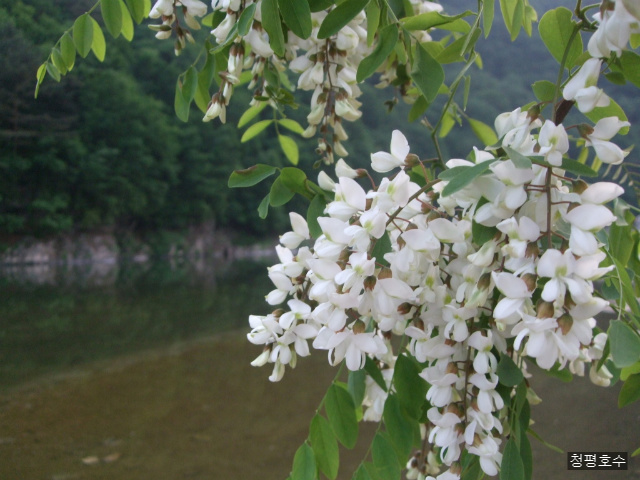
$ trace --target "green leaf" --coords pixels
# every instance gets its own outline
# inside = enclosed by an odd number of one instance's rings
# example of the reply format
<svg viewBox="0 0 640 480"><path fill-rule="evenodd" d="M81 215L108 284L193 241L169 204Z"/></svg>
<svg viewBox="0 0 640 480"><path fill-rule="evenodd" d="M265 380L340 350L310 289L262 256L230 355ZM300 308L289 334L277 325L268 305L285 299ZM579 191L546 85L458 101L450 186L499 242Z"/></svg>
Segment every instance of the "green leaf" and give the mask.
<svg viewBox="0 0 640 480"><path fill-rule="evenodd" d="M311 13L309 5L307 1L295 0L278 0L279 9L285 23L294 34L303 39L307 38L311 35L312 26Z"/></svg>
<svg viewBox="0 0 640 480"><path fill-rule="evenodd" d="M553 445L542 439L542 437L530 428L526 431L530 434L537 440L539 441L543 444L548 448L559 453L564 454L565 452L560 448L554 445Z"/></svg>
<svg viewBox="0 0 640 480"><path fill-rule="evenodd" d="M100 62L104 61L105 56L106 52L106 44L104 35L100 26L96 20L89 16L93 25L92 41L91 48L95 56Z"/></svg>
<svg viewBox="0 0 640 480"><path fill-rule="evenodd" d="M348 390L352 397L354 402L354 405L359 406L361 405L365 395L366 381L366 371L363 369L356 371L350 371L348 377Z"/></svg>
<svg viewBox="0 0 640 480"><path fill-rule="evenodd" d="M532 86L533 92L537 99L541 102L550 102L554 100L555 96L555 92L556 88L554 83L547 80L536 81Z"/></svg>
<svg viewBox="0 0 640 480"><path fill-rule="evenodd" d="M249 187L257 184L273 174L278 168L264 164L258 164L246 169L233 171L228 182L228 187L230 188Z"/></svg>
<svg viewBox="0 0 640 480"><path fill-rule="evenodd" d="M65 33L60 40L60 51L65 65L68 71L71 71L75 63L76 53L76 49L72 39L69 33Z"/></svg>
<svg viewBox="0 0 640 480"><path fill-rule="evenodd" d="M246 36L249 32L253 21L256 8L256 4L252 3L243 10L237 22L238 28L238 34L241 36Z"/></svg>
<svg viewBox="0 0 640 480"><path fill-rule="evenodd" d="M384 378L379 368L376 364L371 358L367 356L365 362L365 370L370 377L376 382L378 386L386 392L388 389Z"/></svg>
<svg viewBox="0 0 640 480"><path fill-rule="evenodd" d="M390 252L392 248L390 239L386 231L381 238L377 239L374 247L370 255L377 260L375 261L385 266L390 266L386 259L384 259L384 255Z"/></svg>
<svg viewBox="0 0 640 480"><path fill-rule="evenodd" d="M440 63L435 60L420 44L417 43L414 61L414 65L411 72L411 77L418 88L425 97L428 102L432 102L444 81L444 71Z"/></svg>
<svg viewBox="0 0 640 480"><path fill-rule="evenodd" d="M294 457L293 466L291 474L291 480L313 480L317 479L317 469L313 449L306 443L305 443L299 447Z"/></svg>
<svg viewBox="0 0 640 480"><path fill-rule="evenodd" d="M527 430L526 428L522 430L520 441L520 452L524 470L524 480L531 480L533 471L533 462L532 449L527 434Z"/></svg>
<svg viewBox="0 0 640 480"><path fill-rule="evenodd" d="M429 12L405 18L401 20L404 28L410 31L420 30L423 31L435 27L454 31L462 33L468 33L471 29L468 23L460 19L473 13L469 11L466 11L455 16L449 16L441 14L437 12Z"/></svg>
<svg viewBox="0 0 640 480"><path fill-rule="evenodd" d="M241 128L243 127L257 116L268 104L267 102L259 102L252 106L243 113L238 122L237 128Z"/></svg>
<svg viewBox="0 0 640 480"><path fill-rule="evenodd" d="M326 9L336 4L336 0L308 0L311 12L318 12Z"/></svg>
<svg viewBox="0 0 640 480"><path fill-rule="evenodd" d="M500 472L500 480L524 480L524 465L520 453L513 437L511 437L508 441L504 450Z"/></svg>
<svg viewBox="0 0 640 480"><path fill-rule="evenodd" d="M375 469L376 477L385 480L400 480L401 468L397 456L389 440L382 433L377 433L373 440L371 449L372 455L373 465Z"/></svg>
<svg viewBox="0 0 640 480"><path fill-rule="evenodd" d="M76 19L73 28L73 37L74 43L79 54L84 58L86 57L91 49L93 40L93 25L91 17L86 13Z"/></svg>
<svg viewBox="0 0 640 480"><path fill-rule="evenodd" d="M278 124L287 129L297 134L301 135L304 131L303 127L296 121L292 119L284 118L286 119L282 119L278 120Z"/></svg>
<svg viewBox="0 0 640 480"><path fill-rule="evenodd" d="M140 24L144 18L148 16L151 6L149 0L125 0L133 19L137 24Z"/></svg>
<svg viewBox="0 0 640 480"><path fill-rule="evenodd" d="M622 121L627 121L628 119L624 111L614 100L610 98L610 102L609 106L603 107L597 107L590 111L584 114L593 122L596 123L600 119L614 116L618 117ZM626 135L629 131L629 127L623 127L618 133L621 135Z"/></svg>
<svg viewBox="0 0 640 480"><path fill-rule="evenodd" d="M588 166L575 160L567 158L563 158L561 168L567 171L580 176L591 177L597 177L598 173Z"/></svg>
<svg viewBox="0 0 640 480"><path fill-rule="evenodd" d="M482 245L487 242L493 239L498 231L497 227L490 227L480 224L473 220L472 223L472 237L477 245Z"/></svg>
<svg viewBox="0 0 640 480"><path fill-rule="evenodd" d="M354 447L357 441L358 435L358 425L355 407L352 397L346 389L334 383L329 389L325 397L325 407L329 422L337 438L345 447L350 449Z"/></svg>
<svg viewBox="0 0 640 480"><path fill-rule="evenodd" d="M307 180L306 174L298 168L292 167L285 167L281 169L280 178L285 186L294 192L311 199L313 195L308 189L306 184Z"/></svg>
<svg viewBox="0 0 640 480"><path fill-rule="evenodd" d="M359 83L370 77L383 63L389 56L394 49L398 38L398 27L394 24L390 24L383 28L380 32L378 43L372 53L361 61L357 70L356 80Z"/></svg>
<svg viewBox="0 0 640 480"><path fill-rule="evenodd" d="M396 395L392 394L387 397L384 406L383 418L389 437L397 452L400 464L405 464L412 450L415 431L418 426L417 419L409 419L403 412L399 401Z"/></svg>
<svg viewBox="0 0 640 480"><path fill-rule="evenodd" d="M281 206L289 202L293 197L295 193L291 190L287 188L279 177L274 181L271 187L270 191L269 200L271 206L276 207Z"/></svg>
<svg viewBox="0 0 640 480"><path fill-rule="evenodd" d="M46 65L46 71L56 82L60 82L61 76L60 72L52 62L47 62Z"/></svg>
<svg viewBox="0 0 640 480"><path fill-rule="evenodd" d="M339 454L338 443L330 425L326 419L320 415L316 414L312 420L310 427L310 440L317 464L320 469L329 479L334 480L337 476L339 465Z"/></svg>
<svg viewBox="0 0 640 480"><path fill-rule="evenodd" d="M469 117L469 122L473 132L486 146L494 145L498 142L498 138L493 128L486 124L478 120L473 119Z"/></svg>
<svg viewBox="0 0 640 480"><path fill-rule="evenodd" d="M560 64L565 54L565 50L569 47L565 65L569 69L574 66L576 60L581 54L583 50L583 45L580 35L574 35L570 47L569 42L576 24L572 19L572 12L568 9L564 7L559 7L545 13L540 20L538 28L541 38L549 51Z"/></svg>
<svg viewBox="0 0 640 480"><path fill-rule="evenodd" d="M269 125L273 123L273 120L262 120L250 126L244 133L241 138L241 143L244 143L250 140L266 129Z"/></svg>
<svg viewBox="0 0 640 480"><path fill-rule="evenodd" d="M628 367L624 367L621 371L620 376L620 380L625 381L632 375L638 373L640 373L640 362L636 362L636 363Z"/></svg>
<svg viewBox="0 0 640 480"><path fill-rule="evenodd" d="M293 165L297 165L299 160L299 151L298 146L293 138L280 134L279 133L278 138L282 150L287 158Z"/></svg>
<svg viewBox="0 0 640 480"><path fill-rule="evenodd" d="M618 407L621 408L627 405L636 401L640 400L640 374L634 374L629 377L624 383L621 389L618 400Z"/></svg>
<svg viewBox="0 0 640 480"><path fill-rule="evenodd" d="M121 21L122 19L121 33L124 38L129 41L133 40L134 32L134 27L132 18L127 7L122 0L119 0L118 2L121 9Z"/></svg>
<svg viewBox="0 0 640 480"><path fill-rule="evenodd" d="M542 371L549 376L556 378L563 382L567 383L573 381L573 376L570 371L566 368L562 369L559 369L559 364L555 364L551 369Z"/></svg>
<svg viewBox="0 0 640 480"><path fill-rule="evenodd" d="M365 9L367 21L367 45L370 46L372 45L374 40L380 24L381 10L378 2L374 0L368 3Z"/></svg>
<svg viewBox="0 0 640 480"><path fill-rule="evenodd" d="M516 151L506 146L502 146L508 156L511 160L515 167L519 169L531 169L532 164L531 160L527 157Z"/></svg>
<svg viewBox="0 0 640 480"><path fill-rule="evenodd" d="M505 25L510 33L512 42L516 39L522 26L522 21L524 17L524 2L521 0L500 0L500 5Z"/></svg>
<svg viewBox="0 0 640 480"><path fill-rule="evenodd" d="M483 0L483 25L484 35L487 39L492 28L494 18L495 14L495 0Z"/></svg>
<svg viewBox="0 0 640 480"><path fill-rule="evenodd" d="M311 237L318 239L322 234L322 230L318 222L318 217L322 216L325 208L326 208L326 202L323 196L318 193L311 201L307 211L307 221Z"/></svg>
<svg viewBox="0 0 640 480"><path fill-rule="evenodd" d="M614 320L609 323L608 336L611 350L611 354L615 365L620 368L631 366L637 362L640 358L640 336L627 324L620 320Z"/></svg>
<svg viewBox="0 0 640 480"><path fill-rule="evenodd" d="M460 190L465 187L487 170L493 162L491 161L485 161L470 167L462 167L463 169L456 176L452 178L442 191L442 196L448 196Z"/></svg>
<svg viewBox="0 0 640 480"><path fill-rule="evenodd" d="M500 383L508 387L514 387L518 385L523 381L524 377L522 372L508 354L501 354L497 369L497 373Z"/></svg>
<svg viewBox="0 0 640 480"><path fill-rule="evenodd" d="M276 55L283 56L285 51L284 48L285 41L280 16L278 9L277 0L263 0L261 6L261 11L262 25L269 36L269 42L272 49Z"/></svg>
<svg viewBox="0 0 640 480"><path fill-rule="evenodd" d="M198 73L195 67L191 66L186 72L182 86L182 94L186 102L191 102L195 95L198 87Z"/></svg>
<svg viewBox="0 0 640 480"><path fill-rule="evenodd" d="M429 106L429 103L424 96L420 95L416 101L414 102L408 115L409 122L413 122L419 118L425 113Z"/></svg>
<svg viewBox="0 0 640 480"><path fill-rule="evenodd" d="M398 355L394 371L393 380L399 402L405 410L409 416L417 420L422 416L422 407L425 401L428 385L420 375L420 371L416 363L406 355Z"/></svg>
<svg viewBox="0 0 640 480"><path fill-rule="evenodd" d="M363 10L369 1L370 0L345 0L328 13L321 25L317 35L318 39L325 39L335 34L346 25L359 13Z"/></svg>
<svg viewBox="0 0 640 480"><path fill-rule="evenodd" d="M100 7L101 5L101 12L106 28L113 37L116 38L120 35L122 28L122 11L120 5L120 0L101 0Z"/></svg>
<svg viewBox="0 0 640 480"><path fill-rule="evenodd" d="M38 69L36 75L37 80L36 87L34 93L34 98L38 99L37 98L39 91L40 86L46 77L47 69L48 62L44 62L46 63L41 64Z"/></svg>
<svg viewBox="0 0 640 480"><path fill-rule="evenodd" d="M609 248L612 255L623 265L627 265L631 257L635 243L634 236L633 238L631 225L619 225L615 221L609 228Z"/></svg>
<svg viewBox="0 0 640 480"><path fill-rule="evenodd" d="M623 50L620 58L620 62L622 67L623 73L626 79L638 87L640 87L640 55L634 52L627 50Z"/></svg>
<svg viewBox="0 0 640 480"><path fill-rule="evenodd" d="M268 215L269 203L270 196L271 195L267 194L260 203L258 207L258 209L259 217L264 220Z"/></svg>
<svg viewBox="0 0 640 480"><path fill-rule="evenodd" d="M361 464L355 473L352 479L353 480L373 480L371 476L369 474L364 464Z"/></svg>
<svg viewBox="0 0 640 480"><path fill-rule="evenodd" d="M51 53L51 58L54 65L62 75L66 74L68 70L62 57L62 54L58 48L54 48Z"/></svg>
<svg viewBox="0 0 640 480"><path fill-rule="evenodd" d="M181 121L186 122L188 121L190 109L190 102L186 101L182 92L182 87L179 78L176 83L175 93L174 100L174 109L177 116Z"/></svg>

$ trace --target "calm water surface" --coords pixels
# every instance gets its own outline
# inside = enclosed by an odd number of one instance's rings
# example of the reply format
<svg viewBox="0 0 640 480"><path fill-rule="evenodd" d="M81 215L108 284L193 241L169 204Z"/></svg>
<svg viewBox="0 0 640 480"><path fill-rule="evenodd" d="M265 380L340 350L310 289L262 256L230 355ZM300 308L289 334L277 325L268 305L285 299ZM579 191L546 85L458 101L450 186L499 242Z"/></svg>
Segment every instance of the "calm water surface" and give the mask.
<svg viewBox="0 0 640 480"><path fill-rule="evenodd" d="M322 352L304 360L277 385L267 381L270 370L252 368L248 363L261 352L245 340L248 314L268 311L263 299L270 286L265 273L266 263L244 261L225 264L159 264L148 266L87 266L70 271L42 270L4 271L0 291L0 480L33 480L99 479L109 480L248 479L273 480L286 478L294 452L307 435L308 424L334 374ZM535 431L564 450L632 451L640 445L640 409L637 404L619 411L616 406L617 389L595 389L581 378L567 384L539 375L531 383L544 402L532 408ZM566 472L566 456L551 451L533 439L536 479L640 479L640 464L632 461L628 472ZM365 453L372 427L364 425L361 443L352 451L341 451L341 462L345 472L352 471Z"/></svg>

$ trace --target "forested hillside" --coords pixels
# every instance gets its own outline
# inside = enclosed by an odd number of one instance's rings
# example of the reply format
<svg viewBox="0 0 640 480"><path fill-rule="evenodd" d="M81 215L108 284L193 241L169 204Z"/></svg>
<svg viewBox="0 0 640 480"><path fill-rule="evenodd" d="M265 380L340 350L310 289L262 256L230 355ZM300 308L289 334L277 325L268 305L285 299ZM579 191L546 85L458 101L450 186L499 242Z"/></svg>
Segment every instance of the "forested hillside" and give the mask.
<svg viewBox="0 0 640 480"><path fill-rule="evenodd" d="M249 92L239 87L226 123L201 123L202 114L194 109L187 124L177 119L173 110L175 77L189 66L198 53L187 48L181 57L175 57L171 41L158 41L144 24L136 29L133 43L108 37L106 61L100 64L92 55L78 60L73 72L57 83L49 77L34 100L35 73L53 44L78 16L94 3L86 0L0 0L0 193L0 231L6 234L42 236L62 232L104 229L141 232L168 229L180 229L207 221L257 235L284 229L285 213L272 210L269 223L258 219L256 207L266 192L259 189L230 190L225 186L230 172L259 162L286 165L276 137L267 132L246 143L240 143L241 133L234 126L249 100ZM465 114L491 125L496 114L534 99L531 90L531 79L543 76L555 81L557 66L542 51L544 46L525 37L512 44L497 20L492 35L500 37L500 48L488 50L480 47L484 70L472 78L473 100L461 115L463 127L457 127L441 142L444 155L464 156L478 141L466 124ZM389 117L385 103L394 99L393 91L380 92L372 86L364 90L363 122L347 125L349 163L355 166L368 164L370 152L387 148L393 128L402 128L414 150L426 157L434 155L428 130L417 121L409 126L406 119L410 106L398 104ZM300 164L315 179L313 143L297 139L301 149ZM631 121L637 123L640 99L628 98L624 105ZM307 113L302 106L289 114L303 123ZM456 74L455 63L447 74L449 81ZM433 119L438 115L436 109L426 117Z"/></svg>

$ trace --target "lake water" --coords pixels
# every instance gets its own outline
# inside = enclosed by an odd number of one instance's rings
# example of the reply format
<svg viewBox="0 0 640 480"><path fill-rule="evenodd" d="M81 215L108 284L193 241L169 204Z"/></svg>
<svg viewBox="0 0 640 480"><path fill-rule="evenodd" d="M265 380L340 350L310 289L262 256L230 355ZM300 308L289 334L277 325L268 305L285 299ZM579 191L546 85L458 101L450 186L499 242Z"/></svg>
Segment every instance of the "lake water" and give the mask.
<svg viewBox="0 0 640 480"><path fill-rule="evenodd" d="M248 364L261 350L246 341L248 314L268 311L263 299L270 287L266 274L266 262L241 261L225 263L81 266L70 271L42 268L4 270L0 290L0 480L15 480L236 479L285 480L295 451L307 435L309 422L335 372L321 352L305 359L278 384L268 382L269 368L255 369ZM640 410L638 403L619 411L616 406L617 388L597 389L581 378L567 384L538 374L531 383L544 402L532 408L533 429L550 442L567 451L632 451L640 446ZM628 472L600 472L566 471L566 455L555 453L533 439L536 479L627 480L640 478L640 461L632 460ZM340 451L345 480L365 454L373 425L362 425L361 443L352 451Z"/></svg>

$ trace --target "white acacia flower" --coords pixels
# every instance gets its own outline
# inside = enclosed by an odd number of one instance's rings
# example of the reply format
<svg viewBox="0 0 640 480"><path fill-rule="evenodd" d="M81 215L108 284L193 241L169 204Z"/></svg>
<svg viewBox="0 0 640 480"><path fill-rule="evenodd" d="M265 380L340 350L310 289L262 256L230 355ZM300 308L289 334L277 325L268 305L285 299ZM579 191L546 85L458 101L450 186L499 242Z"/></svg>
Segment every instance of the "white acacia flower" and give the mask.
<svg viewBox="0 0 640 480"><path fill-rule="evenodd" d="M548 302L563 301L567 289L570 291L572 299L578 303L587 303L592 297L593 287L583 279L574 275L576 259L570 249L567 250L563 253L554 249L549 249L543 254L538 263L537 270L539 276L551 278L544 287L541 295L542 299Z"/></svg>
<svg viewBox="0 0 640 480"><path fill-rule="evenodd" d="M494 355L491 352L493 346L492 335L492 331L486 331L487 336L483 335L481 331L475 331L469 338L467 342L469 346L474 347L477 351L473 361L474 370L479 374L485 374L496 371L498 362Z"/></svg>
<svg viewBox="0 0 640 480"><path fill-rule="evenodd" d="M583 203L598 204L604 204L618 197L624 193L624 189L618 184L610 182L598 182L586 187L588 188L579 195Z"/></svg>
<svg viewBox="0 0 640 480"><path fill-rule="evenodd" d="M539 133L538 142L540 149L538 153L545 156L545 160L552 165L559 166L562 164L562 156L569 150L569 142L567 133L562 124L556 125L550 120L546 120Z"/></svg>
<svg viewBox="0 0 640 480"><path fill-rule="evenodd" d="M339 181L335 188L335 198L333 202L329 203L325 211L332 217L345 221L349 220L355 213L366 210L366 194L363 188L354 180L348 177L339 177Z"/></svg>
<svg viewBox="0 0 640 480"><path fill-rule="evenodd" d="M174 4L173 0L158 0L150 11L149 14L149 18L159 18L162 16L169 16L173 15L174 11Z"/></svg>
<svg viewBox="0 0 640 480"><path fill-rule="evenodd" d="M603 58L610 57L612 53L619 55L626 47L632 33L637 33L639 28L639 24L637 16L638 9L637 2L626 0L615 1L613 10L604 9L603 13L599 12L593 17L600 22L598 28L589 40L588 47L589 53L594 57L599 57ZM627 6L631 7L631 11L636 11L636 18L627 10Z"/></svg>
<svg viewBox="0 0 640 480"><path fill-rule="evenodd" d="M403 165L410 150L406 137L398 130L394 130L392 133L392 138L390 148L390 153L381 151L371 154L371 161L372 169L377 172L385 173Z"/></svg>
<svg viewBox="0 0 640 480"><path fill-rule="evenodd" d="M286 233L280 237L280 243L284 246L290 249L295 249L304 241L310 239L309 229L306 220L301 215L295 212L290 212L289 215L292 231Z"/></svg>
<svg viewBox="0 0 640 480"><path fill-rule="evenodd" d="M329 363L334 366L346 359L347 368L352 371L363 369L367 354L372 355L382 355L387 352L387 348L382 339L373 332L354 333L351 329L345 329L339 332L335 332L327 327L323 327L318 334L313 343L314 348L319 349L328 350Z"/></svg>
<svg viewBox="0 0 640 480"><path fill-rule="evenodd" d="M620 164L629 152L623 150L613 143L608 141L622 128L630 126L630 122L622 121L617 117L606 117L598 121L593 129L593 132L586 136L586 145L593 147L597 156L602 162L615 165Z"/></svg>
<svg viewBox="0 0 640 480"><path fill-rule="evenodd" d="M519 350L522 342L526 336L528 338L522 353L536 359L538 366L547 370L551 368L556 362L558 358L558 348L555 341L555 330L558 325L556 319L551 317L542 319L529 315L525 315L523 320L513 328L512 333L516 335L514 343L514 349Z"/></svg>
<svg viewBox="0 0 640 480"><path fill-rule="evenodd" d="M610 102L609 98L602 90L596 87L600 72L602 60L595 58L591 58L584 63L576 75L568 81L563 90L563 97L567 100L575 100L580 111L584 113L590 112L596 107L601 107L608 106Z"/></svg>

